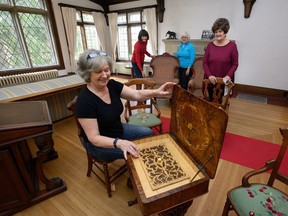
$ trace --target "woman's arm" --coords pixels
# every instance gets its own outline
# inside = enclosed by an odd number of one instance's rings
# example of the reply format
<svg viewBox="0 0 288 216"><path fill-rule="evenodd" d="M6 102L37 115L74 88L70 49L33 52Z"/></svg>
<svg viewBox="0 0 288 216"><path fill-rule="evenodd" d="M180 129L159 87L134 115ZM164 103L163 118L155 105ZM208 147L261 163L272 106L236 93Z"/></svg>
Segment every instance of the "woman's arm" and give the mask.
<svg viewBox="0 0 288 216"><path fill-rule="evenodd" d="M173 87L176 83L171 82L167 82L161 86L157 89L153 89L137 90L131 88L124 85L124 86L121 93L121 97L128 100L134 100L143 101L149 99L153 97L169 97L169 93L168 89Z"/></svg>
<svg viewBox="0 0 288 216"><path fill-rule="evenodd" d="M113 138L105 137L106 136L101 136L99 131L97 119L83 118L78 118L78 120L82 127L89 141L94 145L99 147L108 148L112 148L113 146Z"/></svg>
<svg viewBox="0 0 288 216"><path fill-rule="evenodd" d="M191 44L191 49L189 50L190 60L189 65L191 68L194 63L196 55L195 49L194 45Z"/></svg>
<svg viewBox="0 0 288 216"><path fill-rule="evenodd" d="M96 146L104 148L115 148L114 145L115 138L112 138L100 135L98 125L97 119L79 118L78 119L78 120L82 127L90 143L91 143ZM138 157L138 150L139 152L137 145L127 140L118 139L116 145L116 147L121 149L123 152L125 159L127 159L127 151L135 157Z"/></svg>
<svg viewBox="0 0 288 216"><path fill-rule="evenodd" d="M195 60L196 52L195 54L195 49L194 45L191 44L191 46L189 50L189 61L188 66L186 72L186 76L188 76L190 72L192 66L193 66Z"/></svg>
<svg viewBox="0 0 288 216"><path fill-rule="evenodd" d="M145 48L145 52L144 53L149 57L153 57Z"/></svg>
<svg viewBox="0 0 288 216"><path fill-rule="evenodd" d="M237 46L234 42L231 43L234 43L234 45L231 51L231 67L227 74L227 77L228 75L231 79L234 75L234 74L238 67L238 54L239 56Z"/></svg>

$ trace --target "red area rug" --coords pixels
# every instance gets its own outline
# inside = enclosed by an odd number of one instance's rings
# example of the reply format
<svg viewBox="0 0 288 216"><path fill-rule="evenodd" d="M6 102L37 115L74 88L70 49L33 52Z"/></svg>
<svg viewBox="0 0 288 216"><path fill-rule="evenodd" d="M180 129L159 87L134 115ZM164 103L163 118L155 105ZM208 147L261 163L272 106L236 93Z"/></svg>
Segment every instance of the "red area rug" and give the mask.
<svg viewBox="0 0 288 216"><path fill-rule="evenodd" d="M276 158L280 149L280 145L275 144L268 142L263 141L242 136L226 132L220 158L234 163L255 169L263 166L267 160L274 159ZM280 168L280 172L288 176L288 152L287 150ZM163 123L162 128L164 133L169 132L170 124L170 118L160 117Z"/></svg>

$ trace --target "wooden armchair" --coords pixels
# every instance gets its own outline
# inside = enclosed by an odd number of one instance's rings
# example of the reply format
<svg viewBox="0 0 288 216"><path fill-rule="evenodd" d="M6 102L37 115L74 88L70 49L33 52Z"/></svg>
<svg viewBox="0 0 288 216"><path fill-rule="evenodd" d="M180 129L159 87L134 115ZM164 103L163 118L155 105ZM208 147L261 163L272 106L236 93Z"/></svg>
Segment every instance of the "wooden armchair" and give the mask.
<svg viewBox="0 0 288 216"><path fill-rule="evenodd" d="M203 99L207 101L212 103L212 104L221 108L224 110L225 110L228 108L230 100L230 94L232 93L232 89L233 89L235 85L231 80L228 85L225 85L223 78L217 77L217 81L216 84L212 84L209 79L205 79L203 80L204 90L204 95Z"/></svg>
<svg viewBox="0 0 288 216"><path fill-rule="evenodd" d="M157 88L166 82L171 81L169 82L174 82L178 83L178 79L177 74L179 66L179 61L175 56L171 55L168 53L164 53L161 55L156 56L150 61L150 66L153 70L153 75L152 73L151 79L156 83L155 88Z"/></svg>
<svg viewBox="0 0 288 216"><path fill-rule="evenodd" d="M227 216L229 211L233 210L239 215L245 215L249 216L258 215L288 215L288 195L272 186L275 180L277 180L288 186L288 176L279 173L279 169L284 157L288 144L288 127L279 130L283 137L283 143L276 159L272 160L266 162L265 166L259 169L251 171L245 175L242 179L242 185L229 191L227 195L227 199L223 211L223 216ZM250 184L249 180L252 176L269 171L269 170L273 170L268 180L268 184L260 184L256 183Z"/></svg>
<svg viewBox="0 0 288 216"><path fill-rule="evenodd" d="M192 75L188 84L188 91L197 96L202 98L203 96L203 82L204 76L203 61L203 57L197 57L194 62L192 69Z"/></svg>
<svg viewBox="0 0 288 216"><path fill-rule="evenodd" d="M82 145L86 151L88 163L87 176L90 177L93 172L99 180L103 183L105 184L108 196L108 197L112 197L112 191L111 186L112 182L113 182L127 171L126 161L121 167L120 167L112 173L110 175L109 168L109 164L113 162L113 161L104 162L99 160L88 152L88 151L85 144L84 139L81 135L81 133L83 129L76 116L75 109L75 105L77 100L77 96L67 105L67 109L71 111L73 114L76 123L78 128L78 135ZM95 169L92 168L94 167Z"/></svg>
<svg viewBox="0 0 288 216"><path fill-rule="evenodd" d="M162 133L162 122L160 118L161 112L154 98L144 101L133 101L127 100L125 104L124 116L127 123L135 125L143 126L147 127L154 128L160 133ZM139 78L137 79L133 79L126 83L125 84L125 85L138 90L145 89L153 89L156 83L154 81L146 79Z"/></svg>

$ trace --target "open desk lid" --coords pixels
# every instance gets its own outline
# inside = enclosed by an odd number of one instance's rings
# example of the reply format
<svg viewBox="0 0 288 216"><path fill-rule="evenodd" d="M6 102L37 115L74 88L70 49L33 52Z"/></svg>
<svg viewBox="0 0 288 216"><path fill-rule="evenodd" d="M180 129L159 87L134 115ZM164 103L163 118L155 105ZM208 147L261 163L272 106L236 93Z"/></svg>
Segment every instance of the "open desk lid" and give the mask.
<svg viewBox="0 0 288 216"><path fill-rule="evenodd" d="M215 177L218 164L222 147L228 119L227 113L223 110L205 101L183 89L178 86L174 86L172 100L170 131L183 148L199 165L199 169L203 168L212 180Z"/></svg>

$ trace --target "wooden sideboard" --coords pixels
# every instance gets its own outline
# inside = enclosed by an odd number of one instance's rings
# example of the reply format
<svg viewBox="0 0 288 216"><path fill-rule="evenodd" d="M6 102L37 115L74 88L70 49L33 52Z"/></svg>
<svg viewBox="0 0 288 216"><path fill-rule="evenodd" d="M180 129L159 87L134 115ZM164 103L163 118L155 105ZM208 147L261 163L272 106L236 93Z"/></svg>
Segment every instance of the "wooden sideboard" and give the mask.
<svg viewBox="0 0 288 216"><path fill-rule="evenodd" d="M58 155L54 148L54 142L52 138L53 128L49 113L48 107L46 101L25 101L19 102L0 103L0 216L11 215L23 209L31 206L45 199L67 190L65 182L60 177L55 177L48 179L45 175L42 168L43 163L58 157ZM29 147L27 140L32 138L38 149L34 157Z"/></svg>
<svg viewBox="0 0 288 216"><path fill-rule="evenodd" d="M195 46L196 52L196 56L204 56L204 52L205 52L204 48L213 40L203 39L190 39L190 42ZM165 52L167 52L170 54L177 53L178 48L181 40L177 39L163 39L162 41L164 42L165 46Z"/></svg>

